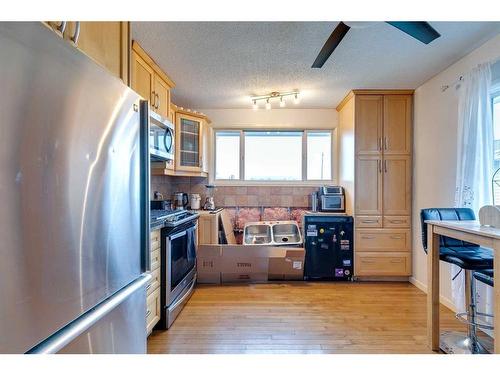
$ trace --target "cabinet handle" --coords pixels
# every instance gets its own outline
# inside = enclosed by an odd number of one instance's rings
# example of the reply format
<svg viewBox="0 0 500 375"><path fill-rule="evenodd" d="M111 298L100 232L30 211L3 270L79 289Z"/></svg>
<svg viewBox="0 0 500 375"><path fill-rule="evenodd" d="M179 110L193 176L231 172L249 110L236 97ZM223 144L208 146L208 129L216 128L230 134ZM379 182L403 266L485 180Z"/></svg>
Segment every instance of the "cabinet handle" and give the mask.
<svg viewBox="0 0 500 375"><path fill-rule="evenodd" d="M155 94L156 96L156 102L155 100L156 104L156 108L159 109L160 105L159 94Z"/></svg>
<svg viewBox="0 0 500 375"><path fill-rule="evenodd" d="M391 258L390 263L401 263L404 261L401 259L392 259Z"/></svg>
<svg viewBox="0 0 500 375"><path fill-rule="evenodd" d="M60 25L56 27L56 30L60 32L62 34L64 34L64 32L66 28L67 22L65 21L61 21Z"/></svg>
<svg viewBox="0 0 500 375"><path fill-rule="evenodd" d="M361 236L361 238L366 239L373 239L376 237L374 236Z"/></svg>
<svg viewBox="0 0 500 375"><path fill-rule="evenodd" d="M387 137L384 137L384 149L387 150L388 148L388 144Z"/></svg>
<svg viewBox="0 0 500 375"><path fill-rule="evenodd" d="M150 313L151 315L151 310L147 310L146 314L146 318L149 317Z"/></svg>
<svg viewBox="0 0 500 375"><path fill-rule="evenodd" d="M383 173L382 172L381 160L377 160L378 167L379 171L379 173Z"/></svg>
<svg viewBox="0 0 500 375"><path fill-rule="evenodd" d="M148 286L147 284L146 291L150 289L152 284L149 284Z"/></svg>
<svg viewBox="0 0 500 375"><path fill-rule="evenodd" d="M361 259L361 262L364 263L375 263L375 261L371 259Z"/></svg>
<svg viewBox="0 0 500 375"><path fill-rule="evenodd" d="M387 160L384 160L384 168L386 174L387 172Z"/></svg>
<svg viewBox="0 0 500 375"><path fill-rule="evenodd" d="M153 108L157 108L155 106L156 96L155 91L152 91L151 95L152 95L151 101L151 105Z"/></svg>
<svg viewBox="0 0 500 375"><path fill-rule="evenodd" d="M75 25L75 31L73 37L71 39L72 42L76 45L78 42L80 31L80 21L77 21Z"/></svg>
<svg viewBox="0 0 500 375"><path fill-rule="evenodd" d="M407 222L404 220L388 220L392 223L397 224L401 224Z"/></svg>
<svg viewBox="0 0 500 375"><path fill-rule="evenodd" d="M391 239L402 239L402 236L390 236Z"/></svg>
<svg viewBox="0 0 500 375"><path fill-rule="evenodd" d="M377 220L362 220L362 223L376 223L379 221Z"/></svg>

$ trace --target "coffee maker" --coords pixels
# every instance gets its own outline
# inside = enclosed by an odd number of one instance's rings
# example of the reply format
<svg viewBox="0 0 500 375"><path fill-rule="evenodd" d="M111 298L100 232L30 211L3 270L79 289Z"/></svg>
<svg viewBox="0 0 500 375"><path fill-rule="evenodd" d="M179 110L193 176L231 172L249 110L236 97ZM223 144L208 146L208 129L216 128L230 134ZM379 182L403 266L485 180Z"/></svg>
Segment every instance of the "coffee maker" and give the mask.
<svg viewBox="0 0 500 375"><path fill-rule="evenodd" d="M173 195L173 208L176 210L183 210L187 208L189 202L188 195L187 193L181 192L175 192Z"/></svg>

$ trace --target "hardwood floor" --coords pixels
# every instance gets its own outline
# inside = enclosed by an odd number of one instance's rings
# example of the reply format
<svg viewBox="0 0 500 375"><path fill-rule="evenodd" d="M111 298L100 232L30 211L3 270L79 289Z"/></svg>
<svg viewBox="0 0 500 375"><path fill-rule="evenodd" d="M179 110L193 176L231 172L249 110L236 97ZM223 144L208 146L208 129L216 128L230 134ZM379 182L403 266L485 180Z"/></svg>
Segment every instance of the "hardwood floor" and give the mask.
<svg viewBox="0 0 500 375"><path fill-rule="evenodd" d="M199 285L182 312L169 331L156 331L148 338L148 353L433 353L427 348L426 327L426 295L409 283L325 283L287 282L285 283L238 285ZM441 330L456 330L465 332L465 326L456 321L453 313L442 305Z"/></svg>

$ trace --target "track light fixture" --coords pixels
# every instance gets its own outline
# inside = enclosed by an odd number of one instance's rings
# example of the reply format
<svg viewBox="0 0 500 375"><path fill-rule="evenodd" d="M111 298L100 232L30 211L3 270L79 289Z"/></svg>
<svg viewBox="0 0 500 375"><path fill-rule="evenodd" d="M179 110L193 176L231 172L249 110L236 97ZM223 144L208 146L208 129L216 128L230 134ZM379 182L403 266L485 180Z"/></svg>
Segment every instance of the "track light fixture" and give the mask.
<svg viewBox="0 0 500 375"><path fill-rule="evenodd" d="M283 93L275 91L270 93L266 95L256 96L251 97L252 103L253 103L252 107L255 111L259 108L258 101L265 100L265 108L268 110L272 108L270 100L275 98L278 99L279 97L279 106L282 108L286 106L285 97L289 96L293 96L294 104L300 103L300 94L298 90L295 90L291 92L283 92Z"/></svg>

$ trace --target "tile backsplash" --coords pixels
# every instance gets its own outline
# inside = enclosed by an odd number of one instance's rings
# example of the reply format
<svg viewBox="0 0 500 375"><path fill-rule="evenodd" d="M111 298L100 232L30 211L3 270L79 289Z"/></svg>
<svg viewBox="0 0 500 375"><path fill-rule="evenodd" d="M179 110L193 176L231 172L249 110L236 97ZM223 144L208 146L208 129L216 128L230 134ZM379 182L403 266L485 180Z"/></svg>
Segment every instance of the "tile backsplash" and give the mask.
<svg viewBox="0 0 500 375"><path fill-rule="evenodd" d="M318 189L315 187L269 186L218 186L215 191L215 204L219 207L233 207L237 206L254 207L266 206L279 207L310 207L310 194ZM188 193L197 193L201 195L201 202L204 203L207 190L205 186L208 182L207 178L195 177L151 176L151 197L155 190L163 194L164 198L170 198L174 192L180 191Z"/></svg>

